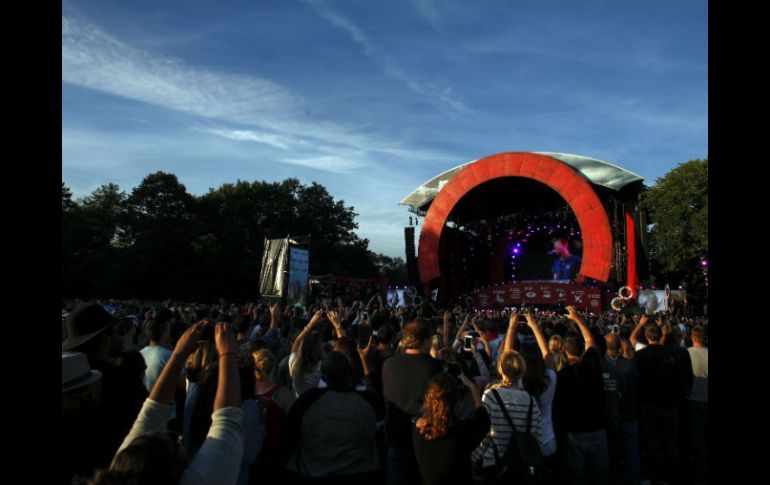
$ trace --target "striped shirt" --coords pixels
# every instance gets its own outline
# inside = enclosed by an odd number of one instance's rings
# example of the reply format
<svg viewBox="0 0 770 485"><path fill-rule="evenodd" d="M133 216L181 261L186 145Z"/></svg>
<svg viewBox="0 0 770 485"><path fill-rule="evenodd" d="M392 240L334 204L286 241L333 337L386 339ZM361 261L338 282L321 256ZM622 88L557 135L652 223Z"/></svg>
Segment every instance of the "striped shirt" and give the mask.
<svg viewBox="0 0 770 485"><path fill-rule="evenodd" d="M511 437L512 431L491 389L487 389L482 396L482 401L488 411L491 421L491 427L489 432L472 454L472 461L475 463L483 459L483 467L493 466L495 462L495 457L492 442L496 445L500 457L505 455ZM526 430L528 409L529 411L530 395L524 390L499 387L496 389L506 408L517 430L522 432ZM532 412L531 432L538 442L542 442L542 427L540 410L536 398L533 403Z"/></svg>

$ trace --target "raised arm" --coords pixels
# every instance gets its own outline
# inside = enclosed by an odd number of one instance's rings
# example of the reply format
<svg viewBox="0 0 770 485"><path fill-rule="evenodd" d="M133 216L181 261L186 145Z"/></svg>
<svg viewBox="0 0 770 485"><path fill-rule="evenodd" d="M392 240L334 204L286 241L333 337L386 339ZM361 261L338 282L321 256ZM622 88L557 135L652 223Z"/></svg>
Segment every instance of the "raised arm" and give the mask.
<svg viewBox="0 0 770 485"><path fill-rule="evenodd" d="M461 339L470 320L470 316L466 315L463 322L458 331L452 344L452 350L456 352L462 345Z"/></svg>
<svg viewBox="0 0 770 485"><path fill-rule="evenodd" d="M204 321L200 321L185 331L178 341L172 354L157 380L150 393L149 398L155 401L171 405L174 401L174 395L177 388L179 378L187 358L195 349L204 327L207 323Z"/></svg>
<svg viewBox="0 0 770 485"><path fill-rule="evenodd" d="M585 349L587 350L590 348L595 348L596 346L593 336L581 317L580 316L574 306L567 306L566 308L569 312L567 317L574 322L578 327L582 335L585 342Z"/></svg>
<svg viewBox="0 0 770 485"><path fill-rule="evenodd" d="M331 321L334 327L337 338L342 339L345 335L341 323L336 312L330 310L327 314L328 319Z"/></svg>
<svg viewBox="0 0 770 485"><path fill-rule="evenodd" d="M368 302L366 306L366 309L367 313L371 313L371 308L374 302L374 301L377 297L377 295L373 295Z"/></svg>
<svg viewBox="0 0 770 485"><path fill-rule="evenodd" d="M241 393L240 382L237 364L237 353L238 345L235 339L234 333L230 325L222 323L217 323L215 330L215 342L219 358L219 369L217 389L214 404L214 411L227 407L240 407L241 403Z"/></svg>
<svg viewBox="0 0 770 485"><path fill-rule="evenodd" d="M492 355L492 354L490 346L485 334L480 330L475 321L473 319L472 324L475 330L479 335L480 340L481 340L487 354L491 359Z"/></svg>
<svg viewBox="0 0 770 485"><path fill-rule="evenodd" d="M648 317L645 312L640 318L638 323L631 334L629 339L631 343L635 349L639 342L638 338L642 330L648 321Z"/></svg>
<svg viewBox="0 0 770 485"><path fill-rule="evenodd" d="M269 307L270 315L270 325L269 329L274 331L278 329L278 321L279 323L281 309L279 304L275 303Z"/></svg>
<svg viewBox="0 0 770 485"><path fill-rule="evenodd" d="M535 317L531 313L530 311L525 314L526 321L528 325L532 330L535 336L542 354L544 360L547 360L548 356L550 353L548 345L544 337L537 321Z"/></svg>
<svg viewBox="0 0 770 485"><path fill-rule="evenodd" d="M504 352L511 350L513 350L514 344L514 339L516 332L518 324L519 315L517 310L513 309L511 315L509 319L509 323L506 335L505 342Z"/></svg>
<svg viewBox="0 0 770 485"><path fill-rule="evenodd" d="M313 316L308 324L304 327L300 333L296 338L292 346L292 353L297 353L301 347L303 341L307 334L320 320L324 314L324 310L318 310Z"/></svg>

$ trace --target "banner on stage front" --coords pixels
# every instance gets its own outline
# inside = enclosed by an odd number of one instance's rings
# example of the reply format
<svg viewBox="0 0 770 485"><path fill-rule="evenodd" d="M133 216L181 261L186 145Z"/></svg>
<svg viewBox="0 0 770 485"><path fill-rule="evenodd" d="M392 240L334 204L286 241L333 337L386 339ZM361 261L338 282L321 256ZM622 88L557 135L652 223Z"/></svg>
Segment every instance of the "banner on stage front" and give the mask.
<svg viewBox="0 0 770 485"><path fill-rule="evenodd" d="M289 263L289 277L288 300L288 305L305 306L307 300L307 296L309 269L309 254L308 250L296 248L290 248Z"/></svg>

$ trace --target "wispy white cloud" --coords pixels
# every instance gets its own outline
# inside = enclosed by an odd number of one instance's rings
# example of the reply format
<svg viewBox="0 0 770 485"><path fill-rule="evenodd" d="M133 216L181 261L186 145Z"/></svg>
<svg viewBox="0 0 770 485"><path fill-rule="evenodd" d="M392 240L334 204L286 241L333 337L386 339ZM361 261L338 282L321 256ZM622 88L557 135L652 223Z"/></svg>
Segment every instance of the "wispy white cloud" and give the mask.
<svg viewBox="0 0 770 485"><path fill-rule="evenodd" d="M699 72L707 73L707 68L699 59L680 58L667 54L668 47L663 40L652 37L630 37L617 36L617 32L598 27L588 28L584 25L576 27L570 23L559 22L556 26L550 26L554 33L551 37L544 41L524 26L515 30L510 30L500 34L484 35L463 44L461 48L462 52L469 56L488 55L504 55L521 56L533 59L563 62L565 71L572 65L588 65L615 71L643 70L647 72L664 73Z"/></svg>
<svg viewBox="0 0 770 485"><path fill-rule="evenodd" d="M202 129L199 131L203 131L228 139L238 141L249 141L266 144L278 148L285 150L289 150L296 145L309 145L304 140L300 140L292 137L269 133L261 132L253 130L236 130L218 129Z"/></svg>
<svg viewBox="0 0 770 485"><path fill-rule="evenodd" d="M454 93L450 87L438 89L431 83L419 80L409 73L390 55L375 45L357 24L342 14L334 10L320 0L303 0L314 8L317 14L328 21L333 25L347 32L355 43L361 45L366 55L379 65L388 75L406 85L408 89L443 107L447 107L454 112L461 113L468 110L463 101L462 97Z"/></svg>
<svg viewBox="0 0 770 485"><path fill-rule="evenodd" d="M437 10L432 0L415 0L416 6L421 15L426 19L434 30L438 32L441 32L443 25L443 20Z"/></svg>
<svg viewBox="0 0 770 485"><path fill-rule="evenodd" d="M223 74L208 69L191 67L175 59L155 55L134 49L114 38L93 24L78 19L62 17L62 78L65 82L126 97L203 117L225 119L235 122L277 124L288 121L281 118L281 113L286 113L285 118L289 118L297 112L299 100L287 90L269 80L232 74ZM267 120L261 119L267 112L272 114Z"/></svg>
<svg viewBox="0 0 770 485"><path fill-rule="evenodd" d="M365 163L359 162L360 158L353 156L349 158L343 154L338 155L332 155L302 158L297 158L291 157L282 159L283 162L307 167L327 171L341 173L348 172L365 166L369 163Z"/></svg>
<svg viewBox="0 0 770 485"><path fill-rule="evenodd" d="M309 158L327 156L330 151L377 152L398 156L441 158L441 154L424 150L414 150L402 141L394 141L360 132L355 128L327 120L309 121L304 113L306 105L302 98L284 87L267 79L212 70L188 65L180 60L133 48L84 19L62 16L62 80L67 83L104 92L204 118L223 125L203 130L226 139L261 143L285 150L302 149ZM334 166L327 161L317 166L328 167ZM241 125L236 129L228 124ZM371 163L377 163L375 159L370 158Z"/></svg>

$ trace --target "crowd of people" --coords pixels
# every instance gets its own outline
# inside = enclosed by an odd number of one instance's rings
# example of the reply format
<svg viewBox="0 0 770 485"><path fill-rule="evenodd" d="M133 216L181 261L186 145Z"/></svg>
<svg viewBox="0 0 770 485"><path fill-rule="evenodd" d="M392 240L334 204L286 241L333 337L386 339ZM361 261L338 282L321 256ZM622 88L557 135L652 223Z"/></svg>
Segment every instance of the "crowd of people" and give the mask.
<svg viewBox="0 0 770 485"><path fill-rule="evenodd" d="M209 484L331 483L426 484L516 483L573 484L705 483L708 478L708 320L702 317L613 313L590 314L570 308L533 312L521 309L473 310L451 305L438 309L428 300L419 307L392 308L375 296L367 302L324 299L302 309L265 303L238 304L128 301L62 302L62 414L64 429L61 470L62 483L123 484Z"/></svg>

